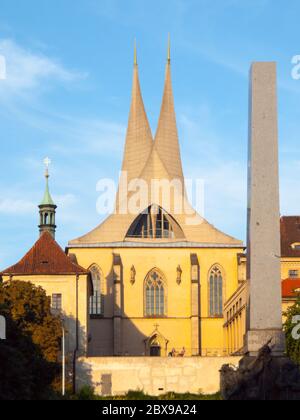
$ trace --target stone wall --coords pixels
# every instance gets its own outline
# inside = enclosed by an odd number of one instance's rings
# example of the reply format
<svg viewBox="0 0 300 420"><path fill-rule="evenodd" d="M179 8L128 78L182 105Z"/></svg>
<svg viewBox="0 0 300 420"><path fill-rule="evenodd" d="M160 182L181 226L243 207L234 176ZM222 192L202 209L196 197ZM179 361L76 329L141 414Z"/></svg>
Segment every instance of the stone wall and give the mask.
<svg viewBox="0 0 300 420"><path fill-rule="evenodd" d="M85 385L90 385L94 387L99 395L121 395L125 393L129 390L142 390L146 393L153 395L157 395L168 392L172 392L185 393L185 392L196 393L201 392L207 394L212 394L220 391L220 369L225 364L238 365L240 357L196 357L174 358L124 357L105 357L101 358L82 358L77 361L76 381L78 390Z"/></svg>

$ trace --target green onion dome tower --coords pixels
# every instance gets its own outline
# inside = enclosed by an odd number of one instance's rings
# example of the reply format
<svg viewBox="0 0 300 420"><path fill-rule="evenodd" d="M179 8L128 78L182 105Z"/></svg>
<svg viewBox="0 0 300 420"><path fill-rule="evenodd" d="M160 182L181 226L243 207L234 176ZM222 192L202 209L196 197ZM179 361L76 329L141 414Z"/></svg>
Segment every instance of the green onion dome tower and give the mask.
<svg viewBox="0 0 300 420"><path fill-rule="evenodd" d="M56 226L55 222L56 210L57 207L54 202L51 196L49 189L49 166L51 162L49 158L47 158L43 161L46 167L45 175L46 181L46 186L44 196L42 201L39 206L40 219L39 230L41 236L47 230L55 239Z"/></svg>

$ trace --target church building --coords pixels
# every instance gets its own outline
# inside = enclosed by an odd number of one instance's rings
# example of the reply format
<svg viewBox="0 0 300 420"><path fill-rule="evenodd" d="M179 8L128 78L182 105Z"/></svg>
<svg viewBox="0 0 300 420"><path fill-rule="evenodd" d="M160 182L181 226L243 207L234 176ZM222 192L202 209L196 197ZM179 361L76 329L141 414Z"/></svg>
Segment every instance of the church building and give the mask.
<svg viewBox="0 0 300 420"><path fill-rule="evenodd" d="M90 232L69 242L65 253L55 241L56 207L50 194L48 183L49 175L47 162L45 195L39 207L40 219L40 238L20 262L0 273L0 279L29 281L44 288L52 303L52 309L62 316L67 332L67 351L73 358L82 355L92 358L111 356L228 356L242 351L245 326L245 306L246 256L243 242L220 231L199 215L190 205L184 183L171 79L171 61L169 47L161 109L155 137L151 132L141 93L136 52L134 58L132 97L121 173L114 211L104 222ZM285 308L292 304L300 284L300 217L286 217L281 219L283 296Z"/></svg>
<svg viewBox="0 0 300 420"><path fill-rule="evenodd" d="M238 257L244 250L242 242L218 230L195 212L188 201L184 183L171 80L170 48L166 66L165 83L161 109L156 133L153 138L144 107L138 75L138 66L135 52L133 75L132 98L119 188L116 201L115 212L90 233L69 242L68 253L76 256L77 263L92 273L94 295L90 298L90 331L89 356L166 356L171 353L189 355L222 355L225 350L223 338L223 304L238 287ZM134 184L140 182L147 193L139 212L132 212L123 205L134 199L134 191L122 192L125 184ZM153 179L161 186L168 184L167 189L153 187ZM170 192L170 200L164 200Z"/></svg>

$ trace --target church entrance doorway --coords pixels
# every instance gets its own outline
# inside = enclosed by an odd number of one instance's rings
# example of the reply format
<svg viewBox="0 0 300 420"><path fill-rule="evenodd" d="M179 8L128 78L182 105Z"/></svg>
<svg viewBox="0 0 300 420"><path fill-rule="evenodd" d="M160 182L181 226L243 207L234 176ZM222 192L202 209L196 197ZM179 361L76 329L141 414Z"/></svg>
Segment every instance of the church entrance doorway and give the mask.
<svg viewBox="0 0 300 420"><path fill-rule="evenodd" d="M169 342L163 335L159 333L158 329L158 325L156 325L155 330L148 338L144 340L145 346L145 355L149 357L166 357L168 353L167 352L168 342Z"/></svg>
<svg viewBox="0 0 300 420"><path fill-rule="evenodd" d="M154 345L151 345L150 350L150 357L160 357L161 355L161 349L160 345L156 344L152 344Z"/></svg>

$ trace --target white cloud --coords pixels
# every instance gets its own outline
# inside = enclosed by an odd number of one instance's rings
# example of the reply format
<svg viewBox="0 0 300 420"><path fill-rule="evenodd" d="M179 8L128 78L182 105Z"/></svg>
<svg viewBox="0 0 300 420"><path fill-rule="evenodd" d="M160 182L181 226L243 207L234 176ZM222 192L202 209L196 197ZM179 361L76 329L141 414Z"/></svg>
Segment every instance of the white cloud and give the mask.
<svg viewBox="0 0 300 420"><path fill-rule="evenodd" d="M86 74L66 69L59 61L41 54L34 53L29 50L22 47L10 39L2 39L0 42L0 54L5 57L6 65L6 79L1 81L0 88L0 99L12 95L21 95L27 92L35 90L41 87L42 82L48 79L54 80L59 82L68 83L84 78Z"/></svg>
<svg viewBox="0 0 300 420"><path fill-rule="evenodd" d="M64 132L64 142L53 144L53 151L58 152L63 155L86 154L90 154L94 155L96 152L98 156L108 157L112 155L120 154L121 155L125 137L126 127L120 123L98 119L89 119L64 117L59 121L55 121L50 130L57 132L57 136Z"/></svg>
<svg viewBox="0 0 300 420"><path fill-rule="evenodd" d="M19 215L30 214L36 209L36 204L28 200L24 199L5 198L5 199L0 200L0 213L5 214L15 214Z"/></svg>
<svg viewBox="0 0 300 420"><path fill-rule="evenodd" d="M24 107L21 108L17 107L10 110L19 121L47 135L47 137L52 136L53 140L50 145L50 149L48 153L53 153L53 155L69 156L80 155L96 155L108 158L112 156L121 158L125 139L126 127L123 123L93 118L76 117L67 115L62 113L58 115L51 112L43 111L41 106L40 113L36 113L32 110ZM33 161L31 157L26 157L26 163L29 167L33 165L37 168L41 164Z"/></svg>
<svg viewBox="0 0 300 420"><path fill-rule="evenodd" d="M74 194L66 194L62 195L54 195L54 201L55 201L57 205L61 206L62 208L66 208L73 205L77 202L77 200Z"/></svg>
<svg viewBox="0 0 300 420"><path fill-rule="evenodd" d="M53 135L53 141L50 147L54 154L67 155L98 154L104 156L121 154L123 146L126 127L120 123L93 118L71 116L66 112L62 111L58 113L54 109L50 109L46 104L45 98L41 98L41 94L55 83L73 84L88 76L83 72L73 71L66 68L58 60L31 51L19 45L11 39L0 39L0 55L5 57L7 69L7 78L0 83L0 101L2 105L0 113L5 113L9 115L28 126L38 130L47 135Z"/></svg>

